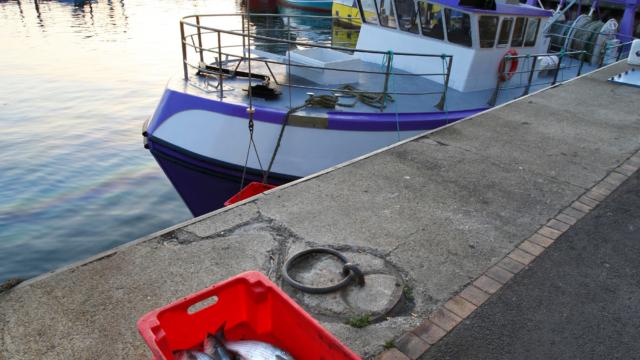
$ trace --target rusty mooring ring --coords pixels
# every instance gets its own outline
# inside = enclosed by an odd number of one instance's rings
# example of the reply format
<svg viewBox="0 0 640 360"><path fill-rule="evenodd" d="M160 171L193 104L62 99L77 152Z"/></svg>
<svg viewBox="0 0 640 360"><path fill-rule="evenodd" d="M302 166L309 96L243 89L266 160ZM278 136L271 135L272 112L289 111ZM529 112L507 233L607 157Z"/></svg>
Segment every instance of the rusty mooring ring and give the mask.
<svg viewBox="0 0 640 360"><path fill-rule="evenodd" d="M285 281L286 282L293 287L301 291L314 294L322 294L336 291L347 286L354 280L358 286L364 286L364 276L362 272L357 266L356 264L350 263L344 255L337 251L329 248L311 248L300 252L289 258L284 265L282 273ZM343 264L342 274L346 277L339 282L333 285L325 287L313 287L307 286L293 279L289 274L289 272L292 266L303 257L313 254L320 254L324 253L332 255L339 259Z"/></svg>

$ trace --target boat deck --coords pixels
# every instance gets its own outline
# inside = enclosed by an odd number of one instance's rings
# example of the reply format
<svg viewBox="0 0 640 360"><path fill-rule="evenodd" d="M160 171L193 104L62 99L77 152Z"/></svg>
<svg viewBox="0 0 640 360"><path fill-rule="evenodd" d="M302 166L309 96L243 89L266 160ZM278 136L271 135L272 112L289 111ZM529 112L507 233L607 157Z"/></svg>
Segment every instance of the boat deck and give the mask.
<svg viewBox="0 0 640 360"><path fill-rule="evenodd" d="M426 77L417 76L399 69L393 69L387 83L387 91L394 100L387 103L383 110L365 104L352 97L344 96L339 92L330 90L338 89L343 85L320 85L303 78L288 74L286 66L278 64L267 64L259 58L252 62L252 73L271 77L271 84L282 93L277 99L267 100L253 96L253 104L258 107L286 110L302 105L311 93L317 95L339 95L339 102L335 109L329 109L318 107L310 107L297 111L299 115L323 117L329 112L386 113L428 113L487 108L495 89L467 92L460 92L450 87L447 89L445 107L440 110L436 105L440 102L444 88L442 84L435 81L436 76ZM172 84L173 88L197 96L220 100L220 92L217 86L217 75L190 77L190 86L184 86L182 79L175 79ZM362 71L358 76L357 83L350 84L360 91L380 94L384 91L385 75L378 73L385 71L381 65L362 61ZM247 89L249 85L249 79L245 77L236 77L224 76L223 102L237 104L248 104ZM511 81L503 84L497 98L496 105L522 96L529 73L523 72L515 75ZM550 85L553 79L552 73L545 76L535 76L530 88L530 93ZM575 77L578 70L576 62L562 70L557 78L558 82ZM248 72L246 61L238 66L236 61L223 64L226 69ZM582 73L596 69L585 62L582 69ZM262 81L254 78L251 82L254 85ZM331 73L343 73L336 71L325 70ZM366 72L379 72L374 74ZM406 95L398 93L411 93Z"/></svg>

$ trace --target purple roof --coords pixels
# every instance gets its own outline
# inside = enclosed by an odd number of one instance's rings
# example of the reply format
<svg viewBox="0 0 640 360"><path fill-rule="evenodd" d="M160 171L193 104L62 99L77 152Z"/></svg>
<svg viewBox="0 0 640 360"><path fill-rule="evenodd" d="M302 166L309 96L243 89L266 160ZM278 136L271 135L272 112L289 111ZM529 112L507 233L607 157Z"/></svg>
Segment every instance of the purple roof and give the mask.
<svg viewBox="0 0 640 360"><path fill-rule="evenodd" d="M539 8L523 4L518 5L502 3L496 3L496 10L488 10L459 5L459 0L429 0L433 2L441 4L445 6L454 8L471 13L486 14L498 14L542 17L549 17L552 15L552 11Z"/></svg>

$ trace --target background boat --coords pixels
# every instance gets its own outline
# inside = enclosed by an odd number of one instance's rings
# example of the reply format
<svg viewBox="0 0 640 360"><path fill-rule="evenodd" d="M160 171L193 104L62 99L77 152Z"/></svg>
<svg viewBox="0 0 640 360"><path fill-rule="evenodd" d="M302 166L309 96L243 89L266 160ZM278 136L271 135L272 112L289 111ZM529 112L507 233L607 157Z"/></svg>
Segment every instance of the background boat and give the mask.
<svg viewBox="0 0 640 360"><path fill-rule="evenodd" d="M278 4L281 6L286 7L308 11L327 13L331 13L333 1L324 0L279 0Z"/></svg>
<svg viewBox="0 0 640 360"><path fill-rule="evenodd" d="M361 25L360 13L357 5L356 0L334 0L332 6L332 16L336 17L340 23L342 25L358 27Z"/></svg>

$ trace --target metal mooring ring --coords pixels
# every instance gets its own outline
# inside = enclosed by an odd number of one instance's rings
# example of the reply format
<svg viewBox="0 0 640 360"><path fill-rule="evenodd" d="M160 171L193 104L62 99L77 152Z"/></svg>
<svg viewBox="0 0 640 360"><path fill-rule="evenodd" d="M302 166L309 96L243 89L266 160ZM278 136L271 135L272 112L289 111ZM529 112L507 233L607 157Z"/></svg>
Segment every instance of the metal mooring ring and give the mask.
<svg viewBox="0 0 640 360"><path fill-rule="evenodd" d="M347 286L353 281L360 286L364 286L364 278L363 274L356 264L349 263L346 257L338 251L328 248L312 248L300 252L288 259L283 268L283 277L286 282L293 287L301 291L313 294L321 294L333 292ZM325 287L313 287L307 286L293 279L289 274L291 267L303 257L313 254L321 254L323 253L332 255L340 260L343 264L342 274L346 277L338 283Z"/></svg>

